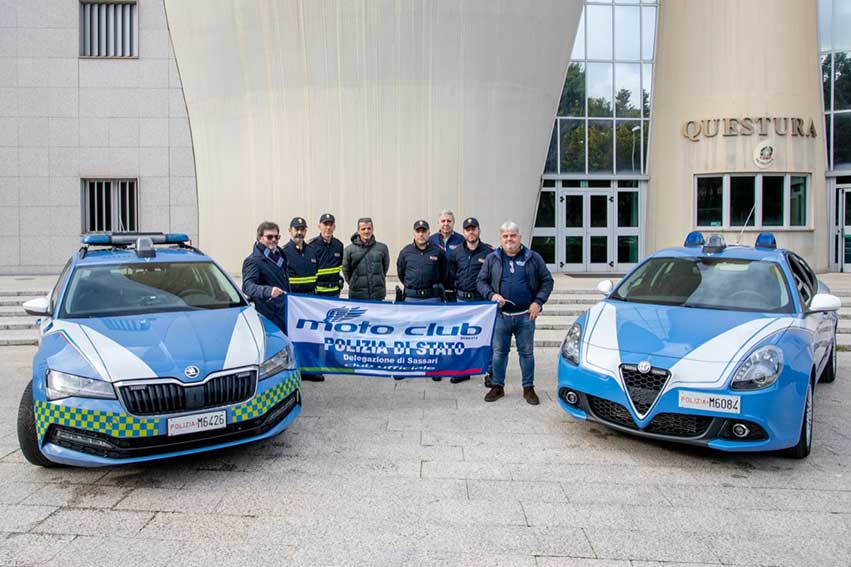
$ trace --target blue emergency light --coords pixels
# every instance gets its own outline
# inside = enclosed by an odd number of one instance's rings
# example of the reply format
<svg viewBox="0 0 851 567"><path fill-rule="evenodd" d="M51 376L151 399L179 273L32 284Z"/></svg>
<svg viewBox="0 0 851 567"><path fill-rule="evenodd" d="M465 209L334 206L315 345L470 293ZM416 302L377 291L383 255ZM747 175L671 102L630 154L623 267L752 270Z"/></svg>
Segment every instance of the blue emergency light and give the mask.
<svg viewBox="0 0 851 567"><path fill-rule="evenodd" d="M763 232L757 236L755 244L755 248L762 249L776 249L777 245L775 237L773 233L767 232Z"/></svg>
<svg viewBox="0 0 851 567"><path fill-rule="evenodd" d="M190 242L189 236L183 233L154 233L126 232L124 233L109 233L84 235L81 240L83 245L96 246L127 246L136 244L140 237L149 238L152 244L178 244Z"/></svg>
<svg viewBox="0 0 851 567"><path fill-rule="evenodd" d="M684 247L695 247L702 246L706 243L703 234L699 231L691 231L687 236L684 243Z"/></svg>

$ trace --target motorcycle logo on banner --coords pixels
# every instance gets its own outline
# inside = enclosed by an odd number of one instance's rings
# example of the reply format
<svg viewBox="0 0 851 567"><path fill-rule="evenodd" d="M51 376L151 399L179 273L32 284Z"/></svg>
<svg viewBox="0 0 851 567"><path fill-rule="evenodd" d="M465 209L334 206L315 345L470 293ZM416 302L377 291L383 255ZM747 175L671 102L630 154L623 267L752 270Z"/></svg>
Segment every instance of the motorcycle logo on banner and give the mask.
<svg viewBox="0 0 851 567"><path fill-rule="evenodd" d="M456 376L485 374L491 355L491 344L498 304L491 302L453 304L397 304L367 301L358 301L292 294L287 294L287 334L294 347L297 362L302 372L317 373L359 374L383 376Z"/></svg>

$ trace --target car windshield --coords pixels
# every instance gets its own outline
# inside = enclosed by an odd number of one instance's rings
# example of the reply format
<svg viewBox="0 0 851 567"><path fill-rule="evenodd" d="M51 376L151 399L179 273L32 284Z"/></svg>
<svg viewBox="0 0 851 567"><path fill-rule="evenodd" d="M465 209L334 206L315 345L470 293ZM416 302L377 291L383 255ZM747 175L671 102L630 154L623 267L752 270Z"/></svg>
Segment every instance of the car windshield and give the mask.
<svg viewBox="0 0 851 567"><path fill-rule="evenodd" d="M237 290L217 266L211 262L154 263L80 266L73 272L62 304L60 318L79 318L117 316L174 311L217 309L247 305Z"/></svg>
<svg viewBox="0 0 851 567"><path fill-rule="evenodd" d="M788 286L780 266L776 262L713 258L652 258L641 265L621 282L609 298L630 302L726 310L788 313L794 310Z"/></svg>

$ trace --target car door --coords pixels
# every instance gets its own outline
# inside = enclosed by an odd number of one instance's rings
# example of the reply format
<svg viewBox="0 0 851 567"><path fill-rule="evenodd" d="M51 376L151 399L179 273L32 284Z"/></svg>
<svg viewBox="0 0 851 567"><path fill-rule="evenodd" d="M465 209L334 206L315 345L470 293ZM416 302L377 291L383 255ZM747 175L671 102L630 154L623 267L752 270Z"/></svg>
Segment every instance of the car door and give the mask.
<svg viewBox="0 0 851 567"><path fill-rule="evenodd" d="M788 258L795 285L801 297L805 310L806 327L814 332L813 356L819 372L822 368L832 343L836 319L834 313L824 312L809 312L809 306L818 289L818 282L814 273L802 258L794 254L789 254Z"/></svg>

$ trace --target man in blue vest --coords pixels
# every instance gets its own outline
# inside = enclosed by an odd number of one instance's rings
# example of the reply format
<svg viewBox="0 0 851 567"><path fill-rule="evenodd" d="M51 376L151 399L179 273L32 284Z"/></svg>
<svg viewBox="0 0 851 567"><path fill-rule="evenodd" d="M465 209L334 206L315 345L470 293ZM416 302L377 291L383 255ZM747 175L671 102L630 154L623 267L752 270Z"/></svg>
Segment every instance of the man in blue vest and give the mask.
<svg viewBox="0 0 851 567"><path fill-rule="evenodd" d="M453 289L458 302L465 302L486 301L477 290L477 278L487 256L494 251L494 247L480 240L480 226L477 218L469 217L463 221L464 244L447 253L448 258L449 274L447 280L447 287ZM491 387L492 370L490 364L484 381L486 387ZM468 376L450 378L450 382L455 384L471 379Z"/></svg>
<svg viewBox="0 0 851 567"><path fill-rule="evenodd" d="M291 221L289 230L290 240L283 249L287 267L287 272L291 293L315 294L317 281L318 260L314 248L305 242L307 227L306 221L301 217L294 217ZM302 380L319 382L324 381L324 376L320 374L308 374L302 373Z"/></svg>
<svg viewBox="0 0 851 567"><path fill-rule="evenodd" d="M500 226L500 237L501 247L486 258L477 280L477 289L484 298L499 303L500 308L493 336L493 385L483 399L488 403L503 397L506 371L512 334L515 338L520 361L524 399L531 405L539 405L539 399L534 390L534 341L535 321L553 289L554 281L541 255L522 245L519 225L509 221Z"/></svg>
<svg viewBox="0 0 851 567"><path fill-rule="evenodd" d="M326 213L319 218L319 235L310 240L308 244L315 250L318 262L317 269L316 295L330 297L339 297L342 289L343 281L341 275L344 247L342 242L333 236L336 225L334 214Z"/></svg>
<svg viewBox="0 0 851 567"><path fill-rule="evenodd" d="M428 241L433 244L445 252L448 256L452 251L464 244L464 237L454 231L455 216L453 212L449 210L444 210L439 214L438 225L438 232L432 235Z"/></svg>
<svg viewBox="0 0 851 567"><path fill-rule="evenodd" d="M276 324L282 331L286 330L284 307L285 303L285 294L290 290L287 275L287 266L283 251L278 245L280 238L280 229L276 223L267 221L261 223L257 229L257 238L251 255L244 260L242 271L242 288L246 295L253 300L257 312Z"/></svg>

